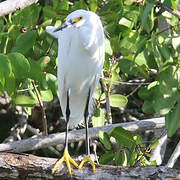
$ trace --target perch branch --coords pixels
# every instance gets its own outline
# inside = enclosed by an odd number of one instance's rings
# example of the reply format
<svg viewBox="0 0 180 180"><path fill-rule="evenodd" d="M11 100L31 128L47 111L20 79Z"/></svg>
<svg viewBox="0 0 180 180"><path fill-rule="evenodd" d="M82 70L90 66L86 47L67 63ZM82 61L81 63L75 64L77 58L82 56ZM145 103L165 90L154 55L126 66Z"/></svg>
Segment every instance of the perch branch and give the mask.
<svg viewBox="0 0 180 180"><path fill-rule="evenodd" d="M33 5L31 4L36 3L39 1L37 0L7 0L0 3L0 17L3 16L7 15L16 11L17 10L23 9L28 6Z"/></svg>
<svg viewBox="0 0 180 180"><path fill-rule="evenodd" d="M114 179L168 179L180 179L180 170L172 169L167 167L161 166L150 166L132 167L128 168L116 166L106 165L96 165L96 172L93 174L92 170L87 163L81 170L73 168L73 173L71 177L68 174L67 167L63 164L57 168L56 174L52 175L51 170L57 159L51 158L39 157L32 155L28 154L24 154L0 153L0 178L11 179L72 179L86 179L90 180L99 179L109 180Z"/></svg>
<svg viewBox="0 0 180 180"><path fill-rule="evenodd" d="M37 149L44 148L60 144L64 144L65 133L64 132L62 133L58 133L47 136L40 137L30 138L23 140L8 143L4 143L0 144L0 152L4 151L19 152L24 152ZM160 117L162 118L157 118L144 120L132 122L124 123L120 123L94 128L89 128L89 134L90 138L94 138L92 139L98 138L98 134L100 130L104 131L108 133L110 132L112 128L119 126L123 127L127 130L134 132L139 132L147 130L160 129L165 127L165 122L164 117ZM85 136L84 129L80 129L82 130L76 130L70 131L68 135L69 137L69 143L85 140Z"/></svg>

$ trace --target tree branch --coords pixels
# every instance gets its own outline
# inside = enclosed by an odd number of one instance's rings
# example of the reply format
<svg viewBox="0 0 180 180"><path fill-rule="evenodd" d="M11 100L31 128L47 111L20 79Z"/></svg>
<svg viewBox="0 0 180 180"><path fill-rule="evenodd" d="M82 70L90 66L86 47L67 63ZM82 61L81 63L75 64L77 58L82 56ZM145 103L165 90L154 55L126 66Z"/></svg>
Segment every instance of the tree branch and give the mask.
<svg viewBox="0 0 180 180"><path fill-rule="evenodd" d="M169 7L165 5L159 1L155 1L156 6L160 7L165 10L177 17L179 20L180 18L180 12L176 11Z"/></svg>
<svg viewBox="0 0 180 180"><path fill-rule="evenodd" d="M180 141L179 141L173 153L168 161L167 166L167 167L171 167L171 169L174 165L176 161L180 155Z"/></svg>
<svg viewBox="0 0 180 180"><path fill-rule="evenodd" d="M34 80L31 80L31 82L35 91L39 104L41 110L42 116L43 131L43 135L47 136L48 135L47 122L46 114L43 106L43 102L41 100L40 95L34 82Z"/></svg>
<svg viewBox="0 0 180 180"><path fill-rule="evenodd" d="M114 179L148 179L146 178L155 179L180 179L180 170L173 169L162 166L150 166L132 167L128 168L116 166L108 165L96 165L96 172L93 174L92 169L87 163L81 170L76 169L72 167L72 174L71 178L68 174L68 171L65 163L58 167L56 172L53 176L51 173L51 170L57 159L53 158L38 157L33 155L28 154L24 154L0 153L0 178L17 179L72 179L70 180L79 179L86 179L90 180L99 179L109 180Z"/></svg>
<svg viewBox="0 0 180 180"><path fill-rule="evenodd" d="M23 140L8 143L4 143L0 144L0 152L4 151L19 152L24 152L37 149L49 147L47 146L53 146L59 144L64 144L65 135L64 131L63 133L58 133L47 136L32 138L30 138ZM127 130L134 132L138 132L142 131L149 130L164 128L165 126L165 121L164 117L160 117L162 118L157 118L144 120L132 122L125 123L121 123L104 126L95 128L89 128L89 134L90 138L98 138L98 134L100 130L104 131L108 133L110 132L112 128L119 126L123 127ZM69 137L69 143L78 141L85 140L85 134L84 129L80 129L82 130L77 130L69 131L68 135Z"/></svg>
<svg viewBox="0 0 180 180"><path fill-rule="evenodd" d="M4 16L16 11L16 10L23 9L28 6L33 5L31 4L36 3L39 1L37 0L7 0L0 3L0 17L3 16Z"/></svg>

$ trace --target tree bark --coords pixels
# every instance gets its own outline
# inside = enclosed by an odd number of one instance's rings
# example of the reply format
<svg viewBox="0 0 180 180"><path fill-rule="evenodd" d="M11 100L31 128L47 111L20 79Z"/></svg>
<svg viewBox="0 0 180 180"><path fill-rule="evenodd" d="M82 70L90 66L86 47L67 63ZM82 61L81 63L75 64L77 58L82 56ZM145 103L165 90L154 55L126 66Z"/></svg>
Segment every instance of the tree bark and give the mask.
<svg viewBox="0 0 180 180"><path fill-rule="evenodd" d="M39 1L37 0L7 0L0 3L0 17L3 16L4 16L16 11L17 10L23 9L28 6L33 5L31 4L36 3Z"/></svg>
<svg viewBox="0 0 180 180"><path fill-rule="evenodd" d="M180 170L173 169L163 166L130 167L130 168L112 166L110 165L96 165L96 172L93 174L92 169L87 163L81 170L72 167L72 176L70 177L66 166L64 163L58 167L54 175L51 174L51 170L57 159L52 158L38 157L33 155L27 154L0 153L0 178L11 180L12 179L19 179L23 180L24 179L28 180L33 179L86 179L90 180L99 179L109 180L116 179L122 179L124 180L129 179L145 179L149 178L154 179L180 179Z"/></svg>

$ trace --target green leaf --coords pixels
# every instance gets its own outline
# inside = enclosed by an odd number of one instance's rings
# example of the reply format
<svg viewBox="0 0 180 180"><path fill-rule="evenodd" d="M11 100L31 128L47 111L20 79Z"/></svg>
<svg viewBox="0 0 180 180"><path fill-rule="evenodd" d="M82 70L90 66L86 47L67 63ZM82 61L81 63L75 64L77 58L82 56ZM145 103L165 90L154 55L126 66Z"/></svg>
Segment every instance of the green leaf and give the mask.
<svg viewBox="0 0 180 180"><path fill-rule="evenodd" d="M153 25L153 12L154 2L150 3L149 2L146 6L142 16L142 27L144 27L147 32L150 33L151 29L152 31Z"/></svg>
<svg viewBox="0 0 180 180"><path fill-rule="evenodd" d="M109 55L111 56L113 53L110 42L107 38L105 41L105 52Z"/></svg>
<svg viewBox="0 0 180 180"><path fill-rule="evenodd" d="M91 11L96 12L97 8L98 8L97 4L97 0L90 0L90 5Z"/></svg>
<svg viewBox="0 0 180 180"><path fill-rule="evenodd" d="M142 107L143 112L147 113L148 114L154 114L155 112L154 107L153 109L153 105L151 101L145 101Z"/></svg>
<svg viewBox="0 0 180 180"><path fill-rule="evenodd" d="M8 56L12 65L12 70L15 76L15 78L20 79L24 79L22 78L28 77L28 74L30 70L30 65L27 59L22 54L18 53L11 53L9 54L8 55Z"/></svg>
<svg viewBox="0 0 180 180"><path fill-rule="evenodd" d="M169 137L173 136L176 131L180 126L180 103L178 103L175 107L175 108L170 111L165 117L165 121L168 131L168 135Z"/></svg>
<svg viewBox="0 0 180 180"><path fill-rule="evenodd" d="M154 87L153 89L153 93L154 93L152 101L152 105L155 111L162 115L164 115L168 113L169 113L169 112L172 108L176 102L177 96L178 98L177 91L175 91L175 92L171 90L172 89L167 87L169 86L161 86L163 85L159 86L161 85Z"/></svg>
<svg viewBox="0 0 180 180"><path fill-rule="evenodd" d="M157 139L156 141L151 144L150 143L150 148L153 149L154 149L159 145L159 141Z"/></svg>
<svg viewBox="0 0 180 180"><path fill-rule="evenodd" d="M137 66L134 61L127 59L121 59L119 62L119 66L121 71L130 75L135 75L133 76L137 75L138 71L138 70Z"/></svg>
<svg viewBox="0 0 180 180"><path fill-rule="evenodd" d="M169 67L164 70L165 71L160 72L157 78L157 80L159 83L160 84L150 89L153 89L153 97L152 104L155 111L162 115L169 113L174 106L176 102L180 95L179 94L178 88L179 84L180 70L175 66L169 66Z"/></svg>
<svg viewBox="0 0 180 180"><path fill-rule="evenodd" d="M7 91L7 92L10 97L14 95L16 88L16 83L15 78L13 73L12 73L8 76L10 77L6 77L5 80L4 90Z"/></svg>
<svg viewBox="0 0 180 180"><path fill-rule="evenodd" d="M29 59L28 58L30 66L29 78L33 79L34 80L40 81L43 80L43 72L41 71L41 67L40 66L36 61Z"/></svg>
<svg viewBox="0 0 180 180"><path fill-rule="evenodd" d="M137 142L136 143L140 145L141 147L145 147L143 143L143 140L141 136L139 135L135 135L134 137L133 135L133 139ZM141 146L141 145L142 145L143 146Z"/></svg>
<svg viewBox="0 0 180 180"><path fill-rule="evenodd" d="M133 136L131 132L126 130L123 128L119 126L120 127L116 127L112 129L109 135L115 138L116 140L119 144L120 145L124 146L128 146L131 147L135 142L133 138Z"/></svg>
<svg viewBox="0 0 180 180"><path fill-rule="evenodd" d="M133 0L125 0L124 3L126 5L132 5L133 4Z"/></svg>
<svg viewBox="0 0 180 180"><path fill-rule="evenodd" d="M173 38L172 39L172 44L175 50L176 49L180 46L180 36Z"/></svg>
<svg viewBox="0 0 180 180"><path fill-rule="evenodd" d="M46 79L49 89L51 89L52 93L57 96L59 96L58 89L58 84L57 77L55 75L48 73L46 75Z"/></svg>
<svg viewBox="0 0 180 180"><path fill-rule="evenodd" d="M36 4L32 4L32 5L21 10L15 12L12 17L13 23L14 24L18 25L19 28L19 26L24 27L31 27L37 24L38 22L39 16L41 9L41 7L40 6Z"/></svg>
<svg viewBox="0 0 180 180"><path fill-rule="evenodd" d="M26 54L33 46L35 42L37 35L36 31L34 29L33 31L29 31L25 33L23 33L16 39L16 43L14 48L13 49L14 52L18 52L24 54Z"/></svg>
<svg viewBox="0 0 180 180"><path fill-rule="evenodd" d="M29 96L23 95L17 95L13 100L15 104L20 106L31 107L35 105L37 101Z"/></svg>
<svg viewBox="0 0 180 180"><path fill-rule="evenodd" d="M101 142L107 150L111 150L111 143L109 135L105 132L103 131L99 131L99 138Z"/></svg>
<svg viewBox="0 0 180 180"><path fill-rule="evenodd" d="M132 21L129 20L123 17L122 17L119 22L119 24L125 26L129 28L131 28L132 24Z"/></svg>
<svg viewBox="0 0 180 180"><path fill-rule="evenodd" d="M61 1L58 6L59 6L58 9L59 10L68 10L69 9L69 5L68 0L61 0Z"/></svg>
<svg viewBox="0 0 180 180"><path fill-rule="evenodd" d="M40 66L42 71L43 70L48 66L48 65L50 61L50 57L48 56L45 56L41 57L37 62Z"/></svg>
<svg viewBox="0 0 180 180"><path fill-rule="evenodd" d="M4 88L2 84L1 83L0 81L0 95L4 92Z"/></svg>
<svg viewBox="0 0 180 180"><path fill-rule="evenodd" d="M150 96L150 92L149 92L147 87L143 87L138 91L138 95L141 99L146 100L150 100L153 98Z"/></svg>
<svg viewBox="0 0 180 180"><path fill-rule="evenodd" d="M53 99L53 95L51 91L52 90L41 90L40 92L41 100L44 101L48 102L52 100Z"/></svg>
<svg viewBox="0 0 180 180"><path fill-rule="evenodd" d="M110 105L113 107L121 107L126 105L128 101L126 97L122 95L118 94L114 94L110 96Z"/></svg>
<svg viewBox="0 0 180 180"><path fill-rule="evenodd" d="M138 154L136 144L134 143L129 150L128 161L128 166L134 166L136 163ZM143 145L140 145L140 147L143 147ZM139 137L137 139L141 139ZM137 140L136 141L137 144Z"/></svg>
<svg viewBox="0 0 180 180"><path fill-rule="evenodd" d="M0 54L0 69L1 75L7 77L11 74L12 70L12 68L9 60L8 57L2 54Z"/></svg>
<svg viewBox="0 0 180 180"><path fill-rule="evenodd" d="M111 152L107 152L102 155L99 160L99 163L102 164L106 164L111 161L112 161L114 157L114 153L110 151Z"/></svg>
<svg viewBox="0 0 180 180"><path fill-rule="evenodd" d="M178 1L176 0L171 0L171 4L173 9L176 10L178 10L177 6L178 7L176 3L178 3ZM169 1L169 3L170 3L170 2Z"/></svg>
<svg viewBox="0 0 180 180"><path fill-rule="evenodd" d="M117 46L119 46L120 54L121 52L123 56L127 56L131 53L129 52L132 52L136 50L136 39L138 38L138 34L133 32L129 32L131 33L126 34L124 38L118 43L121 43ZM118 39L114 40L118 42Z"/></svg>
<svg viewBox="0 0 180 180"><path fill-rule="evenodd" d="M54 11L54 9L50 6L46 5L43 9L43 11L44 17L50 19L55 18L57 15L56 11ZM47 20L48 19L46 19L46 20Z"/></svg>
<svg viewBox="0 0 180 180"><path fill-rule="evenodd" d="M92 116L92 121L93 127L95 127L104 126L104 122L105 116L103 111L101 110L103 109L97 108L95 113L93 117Z"/></svg>
<svg viewBox="0 0 180 180"><path fill-rule="evenodd" d="M119 150L121 151L118 150L115 154L115 165L118 166L127 166L127 162L128 164L127 160L128 160L126 151L124 150Z"/></svg>
<svg viewBox="0 0 180 180"><path fill-rule="evenodd" d="M146 60L143 52L141 53L140 53L136 56L135 61L136 64L140 66L144 65L147 66Z"/></svg>

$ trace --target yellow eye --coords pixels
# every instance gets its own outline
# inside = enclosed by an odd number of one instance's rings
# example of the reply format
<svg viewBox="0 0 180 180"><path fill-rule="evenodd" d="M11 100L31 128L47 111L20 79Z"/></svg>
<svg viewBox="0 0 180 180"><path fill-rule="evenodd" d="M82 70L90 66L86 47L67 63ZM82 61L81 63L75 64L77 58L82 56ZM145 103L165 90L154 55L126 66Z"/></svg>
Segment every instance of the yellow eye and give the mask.
<svg viewBox="0 0 180 180"><path fill-rule="evenodd" d="M84 17L80 16L71 20L74 20L72 21L78 22Z"/></svg>

